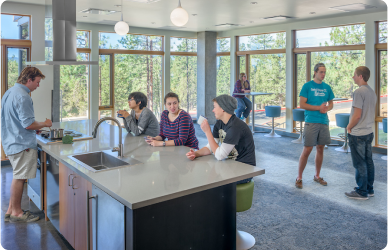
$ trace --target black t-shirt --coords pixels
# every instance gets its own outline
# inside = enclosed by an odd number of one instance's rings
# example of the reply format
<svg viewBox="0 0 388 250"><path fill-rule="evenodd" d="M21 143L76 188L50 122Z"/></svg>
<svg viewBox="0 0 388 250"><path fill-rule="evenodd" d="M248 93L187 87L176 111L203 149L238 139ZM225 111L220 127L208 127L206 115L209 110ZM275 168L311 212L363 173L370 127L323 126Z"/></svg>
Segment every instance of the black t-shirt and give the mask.
<svg viewBox="0 0 388 250"><path fill-rule="evenodd" d="M235 145L234 149L231 152L227 158L251 165L256 166L255 147L252 133L246 123L234 115L233 114L226 125L220 120L217 120L213 130L213 137L219 139L221 143L225 143Z"/></svg>

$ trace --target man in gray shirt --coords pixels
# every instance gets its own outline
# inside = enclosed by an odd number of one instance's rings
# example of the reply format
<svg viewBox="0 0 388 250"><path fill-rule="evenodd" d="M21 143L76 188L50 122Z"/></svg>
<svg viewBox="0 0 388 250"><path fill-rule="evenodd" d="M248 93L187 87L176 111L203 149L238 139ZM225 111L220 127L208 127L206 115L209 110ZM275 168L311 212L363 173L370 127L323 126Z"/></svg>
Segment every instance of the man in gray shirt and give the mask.
<svg viewBox="0 0 388 250"><path fill-rule="evenodd" d="M354 199L367 200L369 196L374 196L373 186L374 180L374 164L372 158L372 146L371 144L373 140L373 126L375 119L376 94L367 83L370 76L370 70L364 66L356 67L353 78L355 83L360 87L353 92L353 100L349 122L347 129L349 136L349 143L351 150L351 154L353 165L356 170L355 180L358 186L354 188L354 190L349 193L345 192L346 197Z"/></svg>
<svg viewBox="0 0 388 250"><path fill-rule="evenodd" d="M143 93L139 92L134 92L129 95L128 100L129 107L131 110L131 114L124 110L117 111L119 117L124 118L124 126L128 132L131 132L138 136L142 134L148 135L154 137L159 135L159 124L157 119L151 110L147 108L147 97Z"/></svg>

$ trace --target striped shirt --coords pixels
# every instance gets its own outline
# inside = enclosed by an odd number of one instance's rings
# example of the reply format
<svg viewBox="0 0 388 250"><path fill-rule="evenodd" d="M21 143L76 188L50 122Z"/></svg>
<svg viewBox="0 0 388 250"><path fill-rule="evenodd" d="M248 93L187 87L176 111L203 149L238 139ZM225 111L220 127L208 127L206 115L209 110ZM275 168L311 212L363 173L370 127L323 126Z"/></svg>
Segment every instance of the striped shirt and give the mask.
<svg viewBox="0 0 388 250"><path fill-rule="evenodd" d="M160 130L159 137L160 135L164 141L166 139L174 141L175 146L179 146L184 145L195 149L199 149L198 146L198 141L195 135L195 129L192 120L190 116L186 111L182 110L177 117L173 122L169 120L168 116L169 112L168 110L164 110L161 116L160 126Z"/></svg>
<svg viewBox="0 0 388 250"><path fill-rule="evenodd" d="M239 80L235 83L234 88L233 94L234 93L244 93L241 81ZM246 96L244 95L233 95L234 98L243 98ZM251 90L249 81L247 79L246 81L248 84L248 88L245 88L245 90Z"/></svg>

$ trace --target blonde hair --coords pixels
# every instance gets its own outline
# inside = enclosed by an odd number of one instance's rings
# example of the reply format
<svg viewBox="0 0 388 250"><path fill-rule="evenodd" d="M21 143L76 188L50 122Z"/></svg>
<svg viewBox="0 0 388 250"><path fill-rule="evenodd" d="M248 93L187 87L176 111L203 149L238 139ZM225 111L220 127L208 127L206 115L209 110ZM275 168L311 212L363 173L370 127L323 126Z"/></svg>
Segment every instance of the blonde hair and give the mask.
<svg viewBox="0 0 388 250"><path fill-rule="evenodd" d="M28 81L30 78L33 82L34 81L36 77L41 77L41 79L45 79L45 75L37 68L28 66L29 67L24 68L21 73L17 80L17 83L25 85Z"/></svg>
<svg viewBox="0 0 388 250"><path fill-rule="evenodd" d="M243 89L244 87L244 89L248 87L248 83L244 80L243 81L243 76L246 76L246 74L242 72L239 74L239 79L241 83L242 87Z"/></svg>

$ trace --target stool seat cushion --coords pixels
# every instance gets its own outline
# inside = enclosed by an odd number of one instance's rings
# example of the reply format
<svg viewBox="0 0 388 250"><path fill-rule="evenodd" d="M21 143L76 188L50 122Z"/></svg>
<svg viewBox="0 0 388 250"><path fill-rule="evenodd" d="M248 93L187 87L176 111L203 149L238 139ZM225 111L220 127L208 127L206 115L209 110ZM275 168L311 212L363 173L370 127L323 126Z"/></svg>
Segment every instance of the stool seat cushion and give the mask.
<svg viewBox="0 0 388 250"><path fill-rule="evenodd" d="M294 121L298 121L302 122L305 121L305 110L303 109L293 109L293 117Z"/></svg>
<svg viewBox="0 0 388 250"><path fill-rule="evenodd" d="M251 208L252 204L254 186L254 182L252 179L251 182L247 183L241 184L236 185L236 212L242 212L247 210Z"/></svg>
<svg viewBox="0 0 388 250"><path fill-rule="evenodd" d="M335 114L336 120L336 124L338 127L345 128L348 126L350 114L348 113L337 113L339 114Z"/></svg>
<svg viewBox="0 0 388 250"><path fill-rule="evenodd" d="M265 106L265 110L267 118L268 117L280 117L281 111L281 107L279 106Z"/></svg>
<svg viewBox="0 0 388 250"><path fill-rule="evenodd" d="M387 133L387 118L383 118L382 123L383 121L383 129L384 133Z"/></svg>

